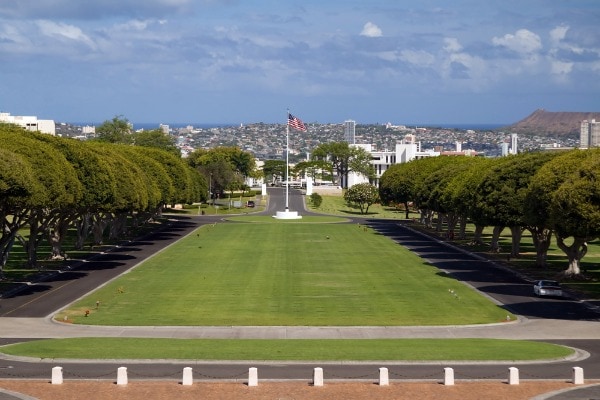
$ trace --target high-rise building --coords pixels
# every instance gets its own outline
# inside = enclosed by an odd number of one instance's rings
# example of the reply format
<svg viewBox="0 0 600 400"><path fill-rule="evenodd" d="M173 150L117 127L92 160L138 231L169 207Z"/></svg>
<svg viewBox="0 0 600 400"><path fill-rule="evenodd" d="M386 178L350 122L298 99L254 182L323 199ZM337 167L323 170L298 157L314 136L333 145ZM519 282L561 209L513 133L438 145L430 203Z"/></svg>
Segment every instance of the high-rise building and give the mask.
<svg viewBox="0 0 600 400"><path fill-rule="evenodd" d="M511 135L511 144L510 153L514 155L518 154L518 135L514 133L512 134Z"/></svg>
<svg viewBox="0 0 600 400"><path fill-rule="evenodd" d="M355 128L356 124L354 120L346 120L344 123L344 140L349 144L355 144Z"/></svg>
<svg viewBox="0 0 600 400"><path fill-rule="evenodd" d="M600 122L598 122L594 119L590 120L584 120L581 122L580 135L580 148L600 147Z"/></svg>

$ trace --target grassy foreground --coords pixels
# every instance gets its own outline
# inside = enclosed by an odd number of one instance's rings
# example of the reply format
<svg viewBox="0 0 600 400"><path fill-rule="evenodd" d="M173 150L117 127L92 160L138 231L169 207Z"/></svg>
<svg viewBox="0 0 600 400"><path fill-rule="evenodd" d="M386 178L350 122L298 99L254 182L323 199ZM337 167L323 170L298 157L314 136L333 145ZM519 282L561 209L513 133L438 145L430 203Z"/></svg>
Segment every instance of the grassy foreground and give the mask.
<svg viewBox="0 0 600 400"><path fill-rule="evenodd" d="M77 339L41 340L2 347L0 351L6 354L50 359L150 359L213 360L233 360L342 361L346 360L361 361L378 360L382 361L401 360L410 361L455 360L493 360L504 361L549 359L564 357L572 354L572 350L561 346L540 342L482 339L452 339L448 340L428 339L336 340L247 340L166 339L83 338Z"/></svg>
<svg viewBox="0 0 600 400"><path fill-rule="evenodd" d="M204 326L209 325L226 326L237 325L342 326L455 325L497 322L506 320L507 312L473 290L441 272L391 240L361 225L350 224L280 223L221 223L204 226L123 276L98 290L58 315L56 319L78 323L121 326L168 325Z"/></svg>

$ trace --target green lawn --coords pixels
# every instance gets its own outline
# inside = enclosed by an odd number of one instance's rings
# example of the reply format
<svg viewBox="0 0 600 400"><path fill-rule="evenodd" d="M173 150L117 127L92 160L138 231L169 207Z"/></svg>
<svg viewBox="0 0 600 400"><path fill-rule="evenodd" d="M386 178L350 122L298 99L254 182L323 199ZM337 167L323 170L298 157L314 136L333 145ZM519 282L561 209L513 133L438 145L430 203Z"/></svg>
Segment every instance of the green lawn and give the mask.
<svg viewBox="0 0 600 400"><path fill-rule="evenodd" d="M241 360L338 361L351 360L356 361L427 360L500 360L504 361L525 360L537 360L564 357L573 353L571 349L557 345L539 342L484 339L453 339L447 340L433 339L333 340L242 340L170 339L81 338L77 339L42 340L2 347L1 351L6 354L51 359L163 359L198 360Z"/></svg>
<svg viewBox="0 0 600 400"><path fill-rule="evenodd" d="M445 275L393 241L361 225L336 223L322 224L312 222L290 223L270 219L253 223L220 223L203 227L133 270L88 296L56 316L61 321L65 316L74 323L141 326L145 325L222 326L240 325L343 326L450 325L491 323L505 320L507 312L470 288ZM90 316L84 317L85 310L90 310ZM96 310L96 301L101 301Z"/></svg>

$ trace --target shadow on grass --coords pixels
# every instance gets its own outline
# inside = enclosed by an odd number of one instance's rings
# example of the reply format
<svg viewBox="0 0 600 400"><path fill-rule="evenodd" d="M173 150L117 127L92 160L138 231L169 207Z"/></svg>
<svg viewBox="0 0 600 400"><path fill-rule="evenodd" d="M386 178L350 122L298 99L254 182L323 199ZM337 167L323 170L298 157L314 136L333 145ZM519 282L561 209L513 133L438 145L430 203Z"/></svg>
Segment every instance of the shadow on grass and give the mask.
<svg viewBox="0 0 600 400"><path fill-rule="evenodd" d="M360 216L362 217L375 216L379 214L377 212L373 212L361 213L360 210L355 211L347 210L336 210L337 212L348 215Z"/></svg>

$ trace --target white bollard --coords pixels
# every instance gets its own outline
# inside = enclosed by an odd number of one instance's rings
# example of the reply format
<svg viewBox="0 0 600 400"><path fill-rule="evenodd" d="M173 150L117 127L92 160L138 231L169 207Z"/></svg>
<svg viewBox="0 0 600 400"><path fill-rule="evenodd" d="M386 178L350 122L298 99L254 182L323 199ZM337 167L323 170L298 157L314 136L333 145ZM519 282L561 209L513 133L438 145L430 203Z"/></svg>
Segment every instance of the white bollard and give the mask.
<svg viewBox="0 0 600 400"><path fill-rule="evenodd" d="M579 385L580 384L584 384L584 373L583 368L579 367L573 367L573 384Z"/></svg>
<svg viewBox="0 0 600 400"><path fill-rule="evenodd" d="M54 385L58 385L63 384L63 368L58 366L52 368L52 378L51 383Z"/></svg>
<svg viewBox="0 0 600 400"><path fill-rule="evenodd" d="M514 367L510 367L509 370L509 375L508 384L511 385L519 385L519 372L518 368Z"/></svg>
<svg viewBox="0 0 600 400"><path fill-rule="evenodd" d="M389 377L388 368L382 367L380 368L379 369L379 385L382 386L388 386L389 384Z"/></svg>
<svg viewBox="0 0 600 400"><path fill-rule="evenodd" d="M319 367L315 368L314 367L313 382L313 386L317 386L319 387L323 386L324 382L323 381L323 369Z"/></svg>
<svg viewBox="0 0 600 400"><path fill-rule="evenodd" d="M120 367L118 368L117 381L117 385L127 385L128 383L127 368L125 367Z"/></svg>
<svg viewBox="0 0 600 400"><path fill-rule="evenodd" d="M444 385L454 385L454 372L453 368L447 367L443 369L445 373L444 378Z"/></svg>
<svg viewBox="0 0 600 400"><path fill-rule="evenodd" d="M191 367L185 367L183 370L182 385L185 386L191 386L193 383L193 371Z"/></svg>
<svg viewBox="0 0 600 400"><path fill-rule="evenodd" d="M249 370L248 385L249 387L253 387L258 386L258 379L257 368L253 367L252 366Z"/></svg>

